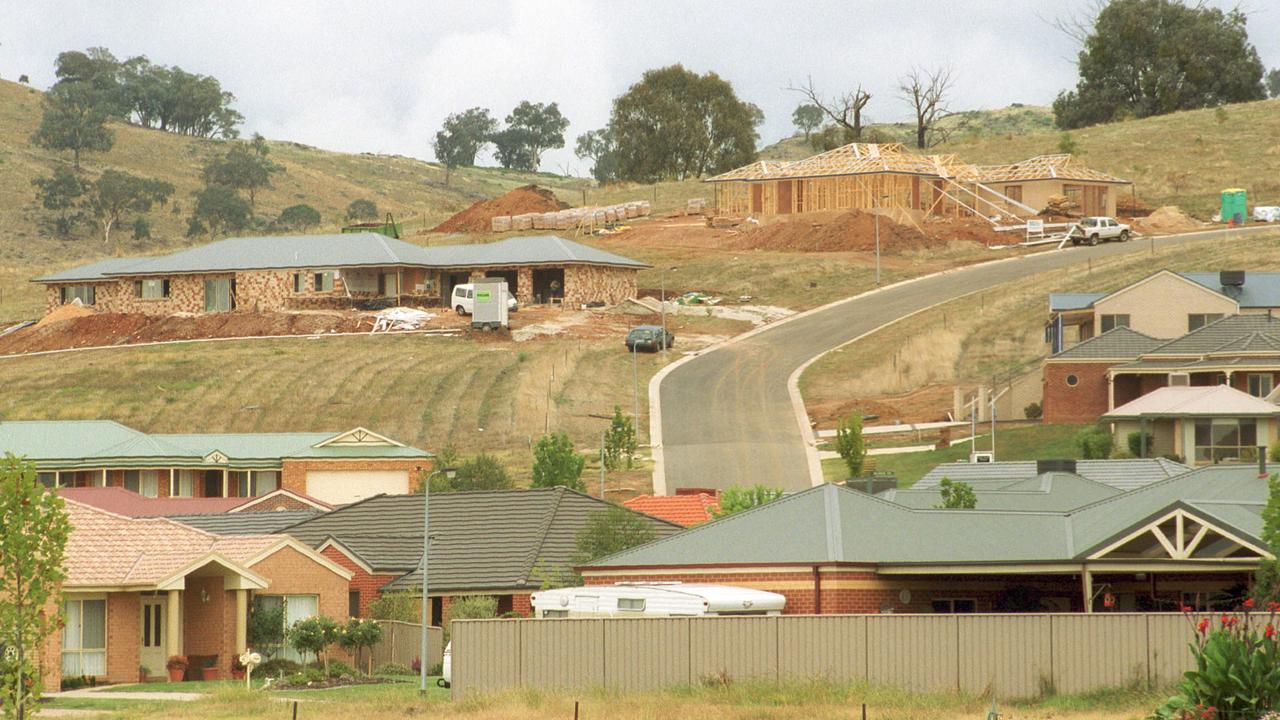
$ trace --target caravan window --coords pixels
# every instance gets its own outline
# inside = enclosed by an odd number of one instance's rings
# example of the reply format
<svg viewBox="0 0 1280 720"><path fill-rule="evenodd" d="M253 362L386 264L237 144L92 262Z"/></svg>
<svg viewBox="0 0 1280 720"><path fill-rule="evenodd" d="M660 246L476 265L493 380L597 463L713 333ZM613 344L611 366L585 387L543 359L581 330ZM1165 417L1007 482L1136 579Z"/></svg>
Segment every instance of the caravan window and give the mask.
<svg viewBox="0 0 1280 720"><path fill-rule="evenodd" d="M645 598L619 598L617 602L618 611L633 611L640 612L645 610L646 602Z"/></svg>
<svg viewBox="0 0 1280 720"><path fill-rule="evenodd" d="M569 615L567 610L545 610L541 612L543 618L565 618Z"/></svg>

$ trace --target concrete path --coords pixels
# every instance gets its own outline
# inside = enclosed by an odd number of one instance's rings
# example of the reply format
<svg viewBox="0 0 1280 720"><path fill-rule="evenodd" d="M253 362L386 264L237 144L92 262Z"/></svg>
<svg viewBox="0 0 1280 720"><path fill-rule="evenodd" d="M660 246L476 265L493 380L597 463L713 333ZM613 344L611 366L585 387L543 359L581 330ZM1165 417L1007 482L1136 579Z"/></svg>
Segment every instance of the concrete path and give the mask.
<svg viewBox="0 0 1280 720"><path fill-rule="evenodd" d="M799 491L823 481L814 435L798 389L799 374L818 357L899 319L969 294L986 291L1033 274L1054 270L1070 270L1091 260L1156 251L1151 269L1159 268L1159 248L1224 235L1218 229L1142 241L1067 248L990 262L917 278L805 312L749 332L712 349L682 359L662 370L650 383L651 427L655 455L654 492L667 495L682 487L721 488L759 484ZM1265 227L1231 230L1231 236L1276 230Z"/></svg>

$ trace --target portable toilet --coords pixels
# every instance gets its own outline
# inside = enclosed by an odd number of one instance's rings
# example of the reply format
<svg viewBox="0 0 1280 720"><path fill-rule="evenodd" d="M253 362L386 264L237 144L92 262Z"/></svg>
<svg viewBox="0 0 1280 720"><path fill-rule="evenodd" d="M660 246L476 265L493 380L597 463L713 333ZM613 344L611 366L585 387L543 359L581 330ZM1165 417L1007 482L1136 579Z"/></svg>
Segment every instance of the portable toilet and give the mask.
<svg viewBox="0 0 1280 720"><path fill-rule="evenodd" d="M474 303L472 317L472 329L498 330L496 329L508 327L509 295L507 281L502 278L487 277L474 280Z"/></svg>
<svg viewBox="0 0 1280 720"><path fill-rule="evenodd" d="M1243 225L1247 217L1246 189L1234 188L1222 190L1221 203L1221 218L1223 222L1235 225Z"/></svg>

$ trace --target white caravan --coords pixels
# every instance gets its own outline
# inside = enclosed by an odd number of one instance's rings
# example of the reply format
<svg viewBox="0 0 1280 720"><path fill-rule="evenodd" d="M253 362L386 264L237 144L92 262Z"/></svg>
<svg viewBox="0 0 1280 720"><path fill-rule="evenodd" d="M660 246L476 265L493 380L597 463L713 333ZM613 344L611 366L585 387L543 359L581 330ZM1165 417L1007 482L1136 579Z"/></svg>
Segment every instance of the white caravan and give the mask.
<svg viewBox="0 0 1280 720"><path fill-rule="evenodd" d="M531 598L535 618L711 616L779 615L785 606L785 597L779 594L742 587L674 582L620 583L612 585L563 588L534 593Z"/></svg>

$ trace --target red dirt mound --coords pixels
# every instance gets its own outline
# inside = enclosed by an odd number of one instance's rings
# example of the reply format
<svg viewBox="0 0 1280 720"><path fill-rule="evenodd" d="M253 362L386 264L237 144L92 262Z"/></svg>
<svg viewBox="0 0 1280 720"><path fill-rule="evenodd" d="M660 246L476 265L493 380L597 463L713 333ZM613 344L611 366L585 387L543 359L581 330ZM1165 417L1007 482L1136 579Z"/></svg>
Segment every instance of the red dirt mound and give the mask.
<svg viewBox="0 0 1280 720"><path fill-rule="evenodd" d="M737 249L762 249L807 252L875 251L875 214L855 210L842 213L828 219L802 219L770 223L749 231L727 245ZM982 221L937 221L922 223L920 229L911 224L901 224L888 217L880 217L880 240L882 253L895 254L946 244L953 240L988 242L989 225Z"/></svg>
<svg viewBox="0 0 1280 720"><path fill-rule="evenodd" d="M569 205L558 200L551 191L534 185L526 185L495 198L479 201L433 228L432 232L453 233L477 233L490 231L492 218L496 217L532 213L543 213L566 209Z"/></svg>

